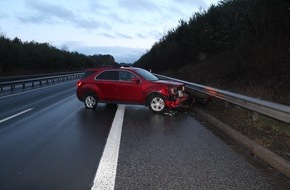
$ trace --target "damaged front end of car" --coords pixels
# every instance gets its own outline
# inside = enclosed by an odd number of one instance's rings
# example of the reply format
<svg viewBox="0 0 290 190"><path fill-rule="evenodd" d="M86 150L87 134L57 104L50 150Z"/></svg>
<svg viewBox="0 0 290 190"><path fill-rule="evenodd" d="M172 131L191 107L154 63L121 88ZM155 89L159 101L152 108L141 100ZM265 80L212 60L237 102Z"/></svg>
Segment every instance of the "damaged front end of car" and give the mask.
<svg viewBox="0 0 290 190"><path fill-rule="evenodd" d="M181 107L186 107L193 106L194 104L194 99L191 94L190 92L185 90L185 86L183 85L181 86L168 86L168 92L169 96L168 100L165 101L165 105L170 109L175 109Z"/></svg>

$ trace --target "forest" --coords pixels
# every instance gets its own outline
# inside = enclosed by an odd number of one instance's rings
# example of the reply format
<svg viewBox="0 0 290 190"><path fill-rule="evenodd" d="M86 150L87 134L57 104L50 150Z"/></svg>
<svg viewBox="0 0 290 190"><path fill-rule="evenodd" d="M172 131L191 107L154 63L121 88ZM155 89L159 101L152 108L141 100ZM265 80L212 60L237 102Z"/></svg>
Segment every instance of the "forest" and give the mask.
<svg viewBox="0 0 290 190"><path fill-rule="evenodd" d="M113 56L109 55L100 55L100 54L89 56L75 52L70 52L64 49L58 49L54 47L47 43L38 43L33 41L29 42L23 42L18 38L16 37L12 40L7 38L3 35L0 35L0 76L7 76L28 74L51 73L58 72L77 71L82 70L86 68L100 66L108 64L116 64Z"/></svg>
<svg viewBox="0 0 290 190"><path fill-rule="evenodd" d="M194 65L214 56L231 51L235 56L237 61L245 63L250 68L262 74L273 74L289 67L286 63L289 61L290 19L290 8L289 1L285 0L222 0L217 5L213 5L206 11L200 11L194 14L188 21L180 20L178 26L172 30L168 31L167 35L154 44L151 50L134 63L137 66L155 70L159 72L169 69L176 69L189 64ZM277 64L281 66L277 68Z"/></svg>
<svg viewBox="0 0 290 190"><path fill-rule="evenodd" d="M273 97L276 93L290 96L289 90L290 88L290 1L286 0L222 0L215 5L211 5L208 10L200 10L192 15L188 21L180 20L178 26L168 31L166 35L153 45L151 49L138 60L134 64L134 66L142 67L155 72L194 82L208 85L219 88L235 90L235 88L246 91L251 91L250 94L256 97L263 96L263 92Z"/></svg>

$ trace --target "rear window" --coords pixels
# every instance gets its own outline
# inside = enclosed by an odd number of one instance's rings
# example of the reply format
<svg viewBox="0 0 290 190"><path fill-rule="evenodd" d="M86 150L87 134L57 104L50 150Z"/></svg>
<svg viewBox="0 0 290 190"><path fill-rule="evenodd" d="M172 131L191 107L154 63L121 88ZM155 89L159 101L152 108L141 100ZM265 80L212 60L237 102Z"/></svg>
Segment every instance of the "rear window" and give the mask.
<svg viewBox="0 0 290 190"><path fill-rule="evenodd" d="M103 80L119 80L119 75L118 71L105 71L101 73L96 77L96 79Z"/></svg>
<svg viewBox="0 0 290 190"><path fill-rule="evenodd" d="M96 72L92 70L87 70L87 72L86 70L81 78L82 79L86 78L90 76Z"/></svg>

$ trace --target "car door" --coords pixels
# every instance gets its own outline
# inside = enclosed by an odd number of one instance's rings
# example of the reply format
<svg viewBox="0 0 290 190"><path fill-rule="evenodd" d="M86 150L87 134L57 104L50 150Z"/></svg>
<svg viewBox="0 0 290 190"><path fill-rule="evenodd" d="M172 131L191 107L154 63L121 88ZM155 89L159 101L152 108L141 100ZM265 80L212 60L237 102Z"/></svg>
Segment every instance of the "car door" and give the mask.
<svg viewBox="0 0 290 190"><path fill-rule="evenodd" d="M124 102L141 103L142 103L143 100L142 85L141 81L136 75L129 71L119 71L119 81L117 85L117 95L118 99Z"/></svg>
<svg viewBox="0 0 290 190"><path fill-rule="evenodd" d="M116 94L117 90L116 85L118 81L118 71L114 70L110 70L108 71L104 71L95 77L96 83L95 83L97 87L99 90L99 98L100 100L113 101L117 100L117 98Z"/></svg>

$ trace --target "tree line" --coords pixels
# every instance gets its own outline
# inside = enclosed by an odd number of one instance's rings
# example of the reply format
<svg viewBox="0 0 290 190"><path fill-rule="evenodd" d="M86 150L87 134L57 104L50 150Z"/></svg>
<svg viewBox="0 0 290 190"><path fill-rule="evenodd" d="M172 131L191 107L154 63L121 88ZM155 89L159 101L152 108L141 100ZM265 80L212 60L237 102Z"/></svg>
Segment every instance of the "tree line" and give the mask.
<svg viewBox="0 0 290 190"><path fill-rule="evenodd" d="M290 5L288 0L222 0L215 5L211 5L208 10L201 10L195 13L188 21L180 20L178 26L168 31L166 35L153 45L151 49L133 64L136 66L151 69L156 72L163 72L167 70L175 70L187 65L199 65L218 55L224 54L222 61L230 60L240 72L247 72L253 75L261 75L265 76L272 75L278 75L282 73L290 73L290 14ZM229 51L233 56L227 57ZM220 64L216 62L213 64Z"/></svg>
<svg viewBox="0 0 290 190"><path fill-rule="evenodd" d="M109 55L102 55L98 54L90 56L85 55L77 52L70 52L64 49L59 49L54 47L47 43L38 43L34 41L28 42L23 42L18 38L16 37L13 39L6 38L4 35L0 35L0 76L11 75L29 74L40 73L44 73L66 71L75 71L82 70L88 68L105 65L109 64L110 65L116 64L113 56Z"/></svg>

